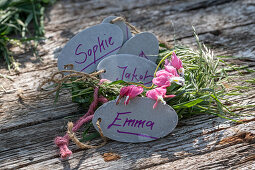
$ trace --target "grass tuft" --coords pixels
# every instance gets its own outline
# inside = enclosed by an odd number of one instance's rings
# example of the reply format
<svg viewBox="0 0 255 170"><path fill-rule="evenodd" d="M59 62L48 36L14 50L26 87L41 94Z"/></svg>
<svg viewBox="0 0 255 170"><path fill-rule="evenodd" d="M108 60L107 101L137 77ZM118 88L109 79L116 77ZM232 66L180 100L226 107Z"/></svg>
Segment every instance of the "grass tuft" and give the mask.
<svg viewBox="0 0 255 170"><path fill-rule="evenodd" d="M4 60L9 70L12 68L17 69L18 65L14 60L10 51L9 48L12 45L18 45L29 42L34 41L37 45L37 41L41 39L44 35L44 16L45 6L46 6L55 2L55 0L1 0L0 3L0 59Z"/></svg>

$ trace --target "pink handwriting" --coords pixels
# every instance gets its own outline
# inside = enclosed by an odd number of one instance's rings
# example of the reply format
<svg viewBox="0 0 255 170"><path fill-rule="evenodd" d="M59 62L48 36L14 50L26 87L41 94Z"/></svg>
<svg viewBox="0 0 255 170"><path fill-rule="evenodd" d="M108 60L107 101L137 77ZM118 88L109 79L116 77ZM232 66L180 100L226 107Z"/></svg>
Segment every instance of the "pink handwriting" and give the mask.
<svg viewBox="0 0 255 170"><path fill-rule="evenodd" d="M139 55L140 57L144 57L144 58L148 59L148 58L142 50L141 53Z"/></svg>
<svg viewBox="0 0 255 170"><path fill-rule="evenodd" d="M118 133L120 133L132 135L140 136L154 139L159 139L159 138L146 135L137 133L128 132L117 130Z"/></svg>
<svg viewBox="0 0 255 170"><path fill-rule="evenodd" d="M85 64L88 58L89 57L93 57L93 58L92 62L87 64L81 71L85 70L85 69L94 64L96 64L96 62L100 60L109 54L119 49L121 46L118 47L110 51L109 50L110 47L114 45L114 40L113 42L112 37L107 38L109 39L100 40L100 37L97 37L97 44L93 45L93 47L88 49L84 51L84 46L83 44L79 44L76 48L74 53L75 53L76 56L82 56L82 61L75 61L75 63L80 64ZM109 52L101 56L99 55L103 54L104 51Z"/></svg>
<svg viewBox="0 0 255 170"><path fill-rule="evenodd" d="M106 128L109 129L113 126L118 126L127 127L125 126L131 127L144 128L144 126L149 127L152 131L153 125L154 127L154 122L145 120L139 120L126 118L126 120L124 122L120 123L120 122L122 119L118 117L121 115L127 114L131 114L133 112L127 112L119 113L117 112L116 116L112 123ZM120 121L118 122L121 124L117 124L116 121Z"/></svg>
<svg viewBox="0 0 255 170"><path fill-rule="evenodd" d="M148 75L148 69L145 73L141 74L136 73L137 69L138 68L134 68L132 72L127 71L128 67L129 66L116 66L122 70L122 74L120 79L122 80L126 79L125 80L138 82L140 81L144 82L144 85L149 84L152 82L152 78L155 76L151 75ZM119 78L116 78L116 80L119 80Z"/></svg>
<svg viewBox="0 0 255 170"><path fill-rule="evenodd" d="M151 131L152 130L155 123L153 121L141 120L132 119L126 118L125 121L121 121L124 120L119 117L121 115L131 114L133 112L127 112L119 113L117 112L116 116L111 124L108 125L107 129L109 129L113 126L122 127L126 127L141 128L139 127L144 128L144 126L149 127ZM145 137L147 138L158 139L157 137L154 137L143 134L130 132L120 131L122 130L117 130L118 133L133 135Z"/></svg>

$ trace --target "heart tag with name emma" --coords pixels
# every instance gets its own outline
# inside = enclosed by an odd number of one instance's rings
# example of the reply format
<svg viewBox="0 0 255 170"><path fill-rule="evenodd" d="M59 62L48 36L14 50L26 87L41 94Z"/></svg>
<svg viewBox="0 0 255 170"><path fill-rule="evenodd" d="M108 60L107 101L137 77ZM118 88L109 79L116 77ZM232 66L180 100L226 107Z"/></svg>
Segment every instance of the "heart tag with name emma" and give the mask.
<svg viewBox="0 0 255 170"><path fill-rule="evenodd" d="M154 34L148 32L144 32L142 33L136 34L135 36L126 41L118 52L118 54L131 54L136 55L143 58L153 61L155 63L158 57L159 51L159 44L157 39Z"/></svg>
<svg viewBox="0 0 255 170"><path fill-rule="evenodd" d="M123 35L123 43L124 43L129 39L133 36L132 35L130 31L128 26L122 21L117 21L112 24L114 24L118 26L119 26L122 31ZM111 23L112 20L118 17L114 16L108 16L110 17L106 17L102 22L103 23Z"/></svg>
<svg viewBox="0 0 255 170"><path fill-rule="evenodd" d="M176 113L173 108L168 105L164 105L160 102L154 110L152 107L155 101L151 99L142 97L137 97L134 99L132 99L128 105L124 105L123 102L117 105L115 100L108 102L101 106L96 110L92 121L95 128L98 130L96 123L99 118L99 120L103 135L111 139L122 142L130 142L134 143L145 142L155 140L163 137L169 134L176 126L178 121L178 117Z"/></svg>
<svg viewBox="0 0 255 170"><path fill-rule="evenodd" d="M97 70L105 70L105 72L100 75L102 79L107 79L113 81L119 80L123 80L127 82L140 82L144 83L145 86L150 86L152 83L153 76L157 66L156 64L146 59L138 57L138 56L127 54L116 54L118 55L113 55L101 61L98 65Z"/></svg>
<svg viewBox="0 0 255 170"><path fill-rule="evenodd" d="M58 66L59 70L64 70L68 65L72 65L72 69L76 71L87 72L85 73L90 73L96 70L97 64L103 59L111 55L116 54L121 47L123 42L123 34L121 29L117 25L105 23L106 24L101 24L93 26L84 30L73 37L65 46L62 50L58 58Z"/></svg>

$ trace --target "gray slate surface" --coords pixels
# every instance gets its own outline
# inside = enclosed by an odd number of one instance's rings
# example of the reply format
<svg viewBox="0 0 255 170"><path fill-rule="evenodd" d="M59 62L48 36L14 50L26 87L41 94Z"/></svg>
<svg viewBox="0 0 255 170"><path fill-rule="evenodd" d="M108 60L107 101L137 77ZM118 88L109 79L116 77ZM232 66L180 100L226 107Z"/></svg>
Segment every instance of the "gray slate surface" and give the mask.
<svg viewBox="0 0 255 170"><path fill-rule="evenodd" d="M96 111L92 121L95 128L98 130L96 123L99 118L101 119L100 126L104 135L109 138L115 140L122 142L126 142L137 143L146 142L154 140L158 140L163 137L169 134L176 126L178 121L178 117L176 113L172 107L168 105L163 105L160 101L154 110L152 107L156 101L148 98L141 97L137 97L131 100L128 105L124 105L123 99L117 106L115 100L109 102L99 107Z"/></svg>
<svg viewBox="0 0 255 170"><path fill-rule="evenodd" d="M105 70L105 72L100 75L101 78L111 80L109 81L123 80L127 82L140 82L144 83L145 86L151 86L153 77L154 77L154 73L157 67L157 65L149 60L142 58L138 56L127 54L115 54L117 55L112 55L105 59L100 62L97 67L97 70Z"/></svg>

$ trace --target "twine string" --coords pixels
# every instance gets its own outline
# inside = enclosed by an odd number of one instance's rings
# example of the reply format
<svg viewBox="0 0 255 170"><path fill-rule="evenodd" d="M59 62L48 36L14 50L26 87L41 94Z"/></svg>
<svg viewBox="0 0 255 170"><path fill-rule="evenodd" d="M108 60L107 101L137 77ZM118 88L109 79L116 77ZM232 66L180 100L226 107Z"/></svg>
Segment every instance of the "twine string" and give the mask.
<svg viewBox="0 0 255 170"><path fill-rule="evenodd" d="M60 149L60 157L64 159L68 157L72 154L71 150L69 150L68 145L69 143L69 139L72 139L73 142L78 143L77 146L79 147L80 145L83 150L85 147L81 144L79 142L79 141L75 135L74 132L76 132L83 124L88 122L92 120L94 112L98 104L98 102L104 103L108 101L105 97L100 96L99 98L98 95L99 89L97 86L94 90L94 99L92 103L90 105L88 112L83 116L73 125L73 123L69 122L68 125L68 129L66 135L62 137L56 137L54 142ZM102 137L104 141L101 145L100 145L96 147L100 147L106 144L106 138L104 137ZM91 146L86 144L87 148L93 148L95 146ZM104 135L100 133L101 137L102 136Z"/></svg>
<svg viewBox="0 0 255 170"><path fill-rule="evenodd" d="M122 21L123 22L131 28L131 32L135 34L137 34L141 32L141 31L131 24L124 19L126 18L121 17L117 17L115 18L110 22L112 23L119 22L117 21Z"/></svg>
<svg viewBox="0 0 255 170"><path fill-rule="evenodd" d="M103 134L102 130L100 126L100 120L98 119L96 123L97 126L99 130L100 135L103 140L103 142L101 144L97 145L90 145L86 143L86 144L79 141L79 140L76 136L72 129L73 129L73 123L71 122L68 123L68 129L67 133L69 137L78 147L82 149L86 149L99 148L103 146L107 143L107 139Z"/></svg>
<svg viewBox="0 0 255 170"><path fill-rule="evenodd" d="M53 89L45 94L45 96L47 96L57 91L61 88L62 84L63 83L70 79L68 78L75 77L81 77L77 79L76 78L75 82L79 81L83 81L87 79L99 80L96 76L106 71L104 70L100 70L96 72L90 74L82 72L80 72L72 70L63 70L56 72L48 79L47 79L40 84L38 88L40 90L42 90L42 88L45 84L53 82L54 83L58 85ZM61 78L59 79L56 78L56 75L61 75ZM71 73L67 75L64 74L67 73Z"/></svg>
<svg viewBox="0 0 255 170"><path fill-rule="evenodd" d="M130 23L126 21L126 19L122 17L118 17L114 18L111 22L111 23L115 23L116 22L121 21L123 22L131 28L131 32L135 34L141 33L141 31ZM167 49L169 49L173 48L172 45L171 45L166 41L159 38L158 39L158 40L160 44L164 44Z"/></svg>

